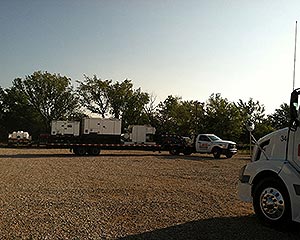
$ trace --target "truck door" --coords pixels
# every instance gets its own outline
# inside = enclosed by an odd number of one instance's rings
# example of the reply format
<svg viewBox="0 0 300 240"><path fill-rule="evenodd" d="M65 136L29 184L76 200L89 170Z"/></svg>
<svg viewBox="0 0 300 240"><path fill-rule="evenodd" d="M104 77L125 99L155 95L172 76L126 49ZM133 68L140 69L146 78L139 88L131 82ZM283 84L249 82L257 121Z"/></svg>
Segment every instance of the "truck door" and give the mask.
<svg viewBox="0 0 300 240"><path fill-rule="evenodd" d="M289 154L293 154L287 158L292 159L292 161L298 166L296 167L300 168L300 130L299 125L296 130L297 131L291 131L290 134L290 138L288 142L287 142L289 146L287 147L289 148L288 150Z"/></svg>
<svg viewBox="0 0 300 240"><path fill-rule="evenodd" d="M205 135L200 135L196 143L196 151L199 152L208 152L209 146L210 148L211 143L210 139Z"/></svg>
<svg viewBox="0 0 300 240"><path fill-rule="evenodd" d="M289 132L288 137L286 137L288 146L288 160L293 160L291 161L295 163L296 167L300 168L300 109L299 104L300 88L298 88L293 91L291 95L290 102L290 112L291 124Z"/></svg>

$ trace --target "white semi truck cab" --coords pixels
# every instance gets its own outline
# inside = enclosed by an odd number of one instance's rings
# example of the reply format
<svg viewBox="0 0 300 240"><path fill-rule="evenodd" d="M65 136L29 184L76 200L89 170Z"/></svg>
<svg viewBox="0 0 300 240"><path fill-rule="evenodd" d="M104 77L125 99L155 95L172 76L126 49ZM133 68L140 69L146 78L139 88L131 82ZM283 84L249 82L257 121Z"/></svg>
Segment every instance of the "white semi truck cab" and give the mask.
<svg viewBox="0 0 300 240"><path fill-rule="evenodd" d="M254 147L251 162L244 166L240 172L238 187L238 195L241 200L253 203L253 207L255 212L258 217L264 224L275 227L289 227L294 222L300 222L300 127L299 122L300 119L298 103L298 98L300 94L300 89L296 89L291 93L290 110L290 116L291 120L290 127L273 132L259 139Z"/></svg>

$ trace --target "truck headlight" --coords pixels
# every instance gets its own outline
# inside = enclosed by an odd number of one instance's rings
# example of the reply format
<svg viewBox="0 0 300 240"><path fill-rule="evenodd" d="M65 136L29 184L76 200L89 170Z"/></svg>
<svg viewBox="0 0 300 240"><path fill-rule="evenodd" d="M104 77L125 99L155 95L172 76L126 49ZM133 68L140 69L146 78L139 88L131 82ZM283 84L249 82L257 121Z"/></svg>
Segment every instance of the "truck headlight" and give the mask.
<svg viewBox="0 0 300 240"><path fill-rule="evenodd" d="M230 149L235 149L236 147L236 145L234 144L229 144L228 147Z"/></svg>

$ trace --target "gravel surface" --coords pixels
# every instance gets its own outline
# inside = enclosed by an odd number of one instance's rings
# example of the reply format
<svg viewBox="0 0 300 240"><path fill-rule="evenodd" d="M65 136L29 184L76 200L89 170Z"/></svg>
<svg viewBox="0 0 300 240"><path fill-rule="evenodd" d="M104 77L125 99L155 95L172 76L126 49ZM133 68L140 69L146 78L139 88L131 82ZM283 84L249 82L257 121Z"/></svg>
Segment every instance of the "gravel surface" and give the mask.
<svg viewBox="0 0 300 240"><path fill-rule="evenodd" d="M238 155L231 159L225 159L216 160L207 155L175 156L159 153L132 151L103 151L99 157L76 157L67 150L17 149L2 149L0 151L0 239L253 239L300 239L300 232L279 232L261 225L254 215L251 204L241 202L237 197L238 170L250 160L246 157Z"/></svg>

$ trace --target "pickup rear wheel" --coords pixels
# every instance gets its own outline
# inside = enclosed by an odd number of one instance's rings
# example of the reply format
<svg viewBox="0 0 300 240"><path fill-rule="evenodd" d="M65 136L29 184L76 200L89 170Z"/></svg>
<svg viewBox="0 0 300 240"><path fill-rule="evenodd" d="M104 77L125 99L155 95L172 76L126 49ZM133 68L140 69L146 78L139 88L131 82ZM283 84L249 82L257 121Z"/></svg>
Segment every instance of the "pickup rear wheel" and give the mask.
<svg viewBox="0 0 300 240"><path fill-rule="evenodd" d="M219 159L221 155L221 151L218 147L214 147L216 148L213 148L212 153L215 159Z"/></svg>
<svg viewBox="0 0 300 240"><path fill-rule="evenodd" d="M186 155L191 155L192 153L192 151L190 150L184 150L183 154Z"/></svg>
<svg viewBox="0 0 300 240"><path fill-rule="evenodd" d="M179 150L174 148L175 149L172 149L168 152L172 155L179 155L180 154Z"/></svg>
<svg viewBox="0 0 300 240"><path fill-rule="evenodd" d="M254 190L253 195L253 204L255 212L260 220L266 225L273 227L279 227L283 228L289 226L291 222L291 211L289 195L287 190L283 183L277 179L271 178L266 178L257 184Z"/></svg>

